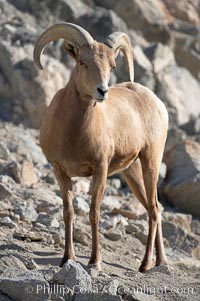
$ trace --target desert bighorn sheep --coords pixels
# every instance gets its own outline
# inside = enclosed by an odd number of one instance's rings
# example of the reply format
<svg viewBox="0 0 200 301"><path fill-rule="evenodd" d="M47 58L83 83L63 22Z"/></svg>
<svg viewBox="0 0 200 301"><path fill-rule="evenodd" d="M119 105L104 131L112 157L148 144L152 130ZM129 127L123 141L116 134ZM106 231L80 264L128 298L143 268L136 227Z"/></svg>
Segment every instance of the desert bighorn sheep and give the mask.
<svg viewBox="0 0 200 301"><path fill-rule="evenodd" d="M67 86L57 92L48 108L41 127L40 142L43 152L51 163L60 188L64 206L65 238L65 249L64 256L61 262L61 266L69 259L75 259L73 244L73 220L74 212L72 202L72 186L71 177L84 176L93 176L93 181L91 201L89 216L92 232L92 251L89 263L100 269L102 260L99 245L98 227L100 216L100 206L106 183L107 176L117 172L121 171L130 188L149 213L149 231L145 255L139 269L142 273L152 267L152 256L154 245L156 249L156 265L166 264L166 259L162 237L161 218L161 213L159 209L157 197L157 182L167 134L168 122L168 114L162 101L157 98L155 94L145 87L137 83L133 83L134 74L133 69L133 59L131 43L126 33L115 32L108 36L104 44L93 40L88 32L79 26L69 23L60 23L49 28L41 34L35 46L34 53L34 60L37 67L43 69L40 60L41 53L45 46L52 41L63 38L65 51L77 61ZM108 88L108 84L111 71L115 66L115 59L120 51L122 51L128 64L131 82L118 84Z"/></svg>

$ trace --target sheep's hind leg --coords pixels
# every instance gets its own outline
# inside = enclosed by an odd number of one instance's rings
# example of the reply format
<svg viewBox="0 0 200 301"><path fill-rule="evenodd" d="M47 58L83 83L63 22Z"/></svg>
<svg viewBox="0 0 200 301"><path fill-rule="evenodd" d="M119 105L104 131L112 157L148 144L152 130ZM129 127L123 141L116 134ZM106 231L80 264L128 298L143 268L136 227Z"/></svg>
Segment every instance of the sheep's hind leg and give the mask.
<svg viewBox="0 0 200 301"><path fill-rule="evenodd" d="M158 221L157 229L156 234L155 244L156 252L156 266L165 265L169 268L167 262L163 240L162 229L162 216L161 212L159 212ZM156 197L157 199L157 195L156 193Z"/></svg>
<svg viewBox="0 0 200 301"><path fill-rule="evenodd" d="M98 229L100 217L100 206L105 188L106 184L107 172L107 166L101 166L96 169L94 174L93 175L93 180L92 195L90 209L89 215L92 232L92 248L91 257L88 264L94 266L97 270L101 270L101 265L102 259L100 251L99 242L99 236Z"/></svg>
<svg viewBox="0 0 200 301"><path fill-rule="evenodd" d="M63 215L65 226L65 249L63 258L59 266L63 266L65 262L69 259L76 260L74 253L73 242L73 223L74 213L72 201L72 187L71 178L68 177L65 173L58 165L54 165L53 168L54 173L58 182L58 184L60 188L61 194L63 201Z"/></svg>
<svg viewBox="0 0 200 301"><path fill-rule="evenodd" d="M161 155L159 147L157 149L152 146L146 149L141 153L140 157L142 168L144 183L147 199L148 205L149 225L149 229L146 248L145 255L141 264L139 271L143 272L150 269L152 266L152 261L153 251L158 224L160 216L160 209L158 205L157 196L157 185L159 173L159 170L161 162Z"/></svg>
<svg viewBox="0 0 200 301"><path fill-rule="evenodd" d="M137 198L145 208L148 212L148 205L144 183L142 169L140 159L138 158L137 160L132 163L130 167L123 172L123 176L132 192L134 193ZM161 214L158 220L158 224L157 228L155 241L156 255L156 265L160 265L168 263L167 262L164 247L162 233L161 218Z"/></svg>

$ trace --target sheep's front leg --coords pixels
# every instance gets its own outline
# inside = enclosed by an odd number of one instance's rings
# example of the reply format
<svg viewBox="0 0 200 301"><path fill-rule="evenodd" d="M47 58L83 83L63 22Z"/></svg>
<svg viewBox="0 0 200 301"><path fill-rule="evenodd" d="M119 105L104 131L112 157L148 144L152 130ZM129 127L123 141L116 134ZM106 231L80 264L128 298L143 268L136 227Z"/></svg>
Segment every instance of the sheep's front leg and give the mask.
<svg viewBox="0 0 200 301"><path fill-rule="evenodd" d="M99 245L99 236L98 229L100 217L100 206L103 196L106 184L107 172L107 166L101 166L95 170L95 172L93 175L93 181L92 194L90 210L89 215L92 232L92 250L91 257L89 263L89 265L94 265L96 269L101 270L101 264L102 260Z"/></svg>
<svg viewBox="0 0 200 301"><path fill-rule="evenodd" d="M71 178L68 177L58 165L54 165L53 167L54 173L57 179L60 188L61 194L63 201L63 215L65 226L65 249L63 258L60 264L60 266L64 266L63 265L68 259L72 259L74 260L76 259L74 254L73 239L73 223L74 213L72 201L73 194L72 191L72 187Z"/></svg>

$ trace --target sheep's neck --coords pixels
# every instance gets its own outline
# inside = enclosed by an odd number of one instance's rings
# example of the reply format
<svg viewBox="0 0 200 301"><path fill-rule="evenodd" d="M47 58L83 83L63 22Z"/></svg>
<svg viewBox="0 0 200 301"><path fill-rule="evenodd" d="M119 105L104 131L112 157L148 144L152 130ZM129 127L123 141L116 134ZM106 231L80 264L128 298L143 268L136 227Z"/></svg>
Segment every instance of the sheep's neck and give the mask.
<svg viewBox="0 0 200 301"><path fill-rule="evenodd" d="M72 101L77 101L79 105L86 107L94 106L95 104L95 102L90 95L86 94L88 93L84 91L83 85L77 80L78 78L78 69L76 66L72 71L70 79L67 86L68 90L74 95L71 98L74 100Z"/></svg>
<svg viewBox="0 0 200 301"><path fill-rule="evenodd" d="M67 111L68 111L70 107L70 118L77 120L77 119L82 120L86 120L91 119L97 109L96 103L91 97L78 89L77 76L77 70L73 69L70 79L66 87L66 89L65 96L63 100L65 103L65 107Z"/></svg>

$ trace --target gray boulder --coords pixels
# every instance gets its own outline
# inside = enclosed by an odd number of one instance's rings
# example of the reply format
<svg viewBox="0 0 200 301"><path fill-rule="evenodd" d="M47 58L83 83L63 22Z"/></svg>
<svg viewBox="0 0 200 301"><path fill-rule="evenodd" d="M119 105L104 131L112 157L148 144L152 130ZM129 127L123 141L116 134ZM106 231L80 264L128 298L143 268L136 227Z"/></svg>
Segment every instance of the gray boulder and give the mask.
<svg viewBox="0 0 200 301"><path fill-rule="evenodd" d="M11 198L12 194L12 192L8 186L2 183L0 183L0 201L3 201L8 199Z"/></svg>
<svg viewBox="0 0 200 301"><path fill-rule="evenodd" d="M90 32L95 39L99 41L104 41L107 36L113 32L116 31L129 32L125 23L115 12L111 10L107 10L103 8L97 7L95 10L88 13L82 16L77 20L79 25L81 26Z"/></svg>
<svg viewBox="0 0 200 301"><path fill-rule="evenodd" d="M198 237L192 234L190 234L186 231L182 227L171 222L163 221L162 224L163 231L163 235L168 241L170 246L178 248L196 257L196 250L199 249L199 245L200 241ZM198 257L197 255L197 259L199 259Z"/></svg>
<svg viewBox="0 0 200 301"><path fill-rule="evenodd" d="M169 46L161 44L162 43L155 43L144 49L144 53L152 64L153 71L156 75L168 66L176 64L174 55L171 48Z"/></svg>
<svg viewBox="0 0 200 301"><path fill-rule="evenodd" d="M11 154L9 150L4 142L0 142L0 161L1 159L4 160L9 160L11 158Z"/></svg>
<svg viewBox="0 0 200 301"><path fill-rule="evenodd" d="M20 201L15 204L14 213L18 215L19 215L20 219L23 221L31 222L36 221L38 216L37 212L34 208L31 202L28 202L28 199L26 202Z"/></svg>
<svg viewBox="0 0 200 301"><path fill-rule="evenodd" d="M2 276L4 277L0 279L0 291L7 296L13 300L18 301L30 301L30 299L36 301L45 301L49 300L50 293L49 293L47 288L49 285L42 275L37 271L27 271L17 275L15 278ZM46 286L46 291L45 289Z"/></svg>
<svg viewBox="0 0 200 301"><path fill-rule="evenodd" d="M8 161L10 162L6 161L0 161L0 174L2 175L6 175L13 178L13 181L14 179L16 183L20 183L20 165L15 161Z"/></svg>
<svg viewBox="0 0 200 301"><path fill-rule="evenodd" d="M194 234L199 235L200 235L200 220L198 219L193 219L191 223L191 229Z"/></svg>
<svg viewBox="0 0 200 301"><path fill-rule="evenodd" d="M185 131L187 134L188 135L194 135L198 137L198 136L200 132L200 114L199 116L195 118L195 117L190 120L190 121L185 124L181 126L181 129Z"/></svg>
<svg viewBox="0 0 200 301"><path fill-rule="evenodd" d="M103 288L103 293L107 293L111 295L117 295L118 292L117 291L119 285L119 281L116 279L114 279L112 280L106 284Z"/></svg>
<svg viewBox="0 0 200 301"><path fill-rule="evenodd" d="M36 222L39 223L43 224L47 227L59 228L59 223L55 216L52 215L54 214L48 214L45 212L40 212L37 217Z"/></svg>
<svg viewBox="0 0 200 301"><path fill-rule="evenodd" d="M101 293L97 294L93 293L88 293L90 294L82 294L84 295L80 294L76 295L74 301L120 301L122 300L121 296L114 295L110 295L105 293Z"/></svg>
<svg viewBox="0 0 200 301"><path fill-rule="evenodd" d="M0 224L1 226L5 226L9 228L15 228L16 226L16 224L9 218L11 217L5 216L7 217L0 218Z"/></svg>
<svg viewBox="0 0 200 301"><path fill-rule="evenodd" d="M72 260L68 260L60 270L56 273L54 275L52 280L56 283L65 285L65 286L69 291L69 295L73 295L77 290L81 291L81 290L86 292L91 290L92 288L92 284L90 275L86 272L86 271L80 264L75 262Z"/></svg>
<svg viewBox="0 0 200 301"><path fill-rule="evenodd" d="M14 300L10 298L4 294L0 292L0 301L12 301Z"/></svg>
<svg viewBox="0 0 200 301"><path fill-rule="evenodd" d="M20 83L19 97L22 98L24 106L30 120L32 126L38 128L40 125L47 107L55 94L59 89L64 87L69 77L69 72L63 64L56 60L52 58L46 56L44 57L45 65L45 69L43 72L39 71L34 67L32 59L26 58L15 65L15 70L19 77Z"/></svg>
<svg viewBox="0 0 200 301"><path fill-rule="evenodd" d="M115 0L108 0L110 1L104 0L93 0L96 5L99 6L103 7L107 9L114 9L117 3L117 1Z"/></svg>
<svg viewBox="0 0 200 301"><path fill-rule="evenodd" d="M105 232L105 237L112 241L117 241L121 239L122 237L122 231L121 231L117 229L116 230L112 229L108 232L106 234Z"/></svg>
<svg viewBox="0 0 200 301"><path fill-rule="evenodd" d="M18 122L25 119L26 123L34 127L39 127L44 114L47 107L55 93L66 84L69 77L69 72L64 65L55 59L48 56L44 56L43 61L46 69L42 72L37 70L34 65L32 57L33 49L33 44L26 44L22 47L12 45L9 40L9 42L0 43L0 66L2 73L0 80L0 87L2 87L0 97L7 99L8 102L12 102L13 119Z"/></svg>
<svg viewBox="0 0 200 301"><path fill-rule="evenodd" d="M186 231L190 232L191 228L192 219L192 215L190 214L177 213L168 211L164 211L162 215L162 220L165 221L170 222L185 229Z"/></svg>
<svg viewBox="0 0 200 301"><path fill-rule="evenodd" d="M187 69L181 68L173 65L163 69L165 70L157 75L158 82L157 89L157 94L165 103L169 111L170 118L171 124L181 125L189 121L191 118L196 117L200 114L200 103L199 99L200 91L200 87L198 83Z"/></svg>
<svg viewBox="0 0 200 301"><path fill-rule="evenodd" d="M31 163L25 160L22 164L22 166L16 161L14 160L10 161L6 161L0 160L0 174L4 176L8 176L12 178L16 183L25 185L30 186L38 182L38 178L36 172L36 171Z"/></svg>
<svg viewBox="0 0 200 301"><path fill-rule="evenodd" d="M6 123L0 122L0 141L6 141L6 144L12 155L13 159L8 161L7 163L2 161L2 166L0 162L0 169L8 164L5 170L5 173L9 171L7 168L8 166L11 172L10 175L12 178L12 174L16 181L16 173L12 173L17 170L19 179L20 181L20 171L19 166L10 162L24 162L29 161L29 165L31 163L35 166L42 166L48 163L43 154L41 149L38 144L38 131L34 130L28 130L22 126L17 126L11 123ZM13 169L11 168L13 165Z"/></svg>
<svg viewBox="0 0 200 301"><path fill-rule="evenodd" d="M185 132L179 128L175 126L171 128L168 131L167 139L165 147L165 154L167 154L169 150L171 150L173 147L179 143L183 143L183 141L187 139L187 136Z"/></svg>
<svg viewBox="0 0 200 301"><path fill-rule="evenodd" d="M29 186L33 185L37 183L39 179L38 180L37 172L32 163L28 161L24 160L21 167L20 178L20 183L24 185Z"/></svg>
<svg viewBox="0 0 200 301"><path fill-rule="evenodd" d="M5 270L14 269L18 269L22 271L27 271L27 269L23 262L18 258L16 256L10 255L8 256L2 256L0 260L0 276L7 271Z"/></svg>
<svg viewBox="0 0 200 301"><path fill-rule="evenodd" d="M87 231L82 228L84 227L78 226L74 226L73 233L73 237L74 241L79 243L85 246L90 246L91 242L91 237L90 232Z"/></svg>
<svg viewBox="0 0 200 301"><path fill-rule="evenodd" d="M160 8L155 1L151 0L150 1L130 0L125 1L119 0L114 8L116 12L126 23L130 28L141 31L141 28L144 36L148 41L159 41L165 44L169 43L171 38L169 29L166 24L164 17Z"/></svg>
<svg viewBox="0 0 200 301"><path fill-rule="evenodd" d="M49 15L52 14L52 15L55 19L59 19L66 20L69 22L73 22L83 14L87 11L89 10L89 8L83 1L79 0L77 0L72 3L72 1L68 0L45 0L38 2L33 0L29 0L28 4L26 0L9 0L9 2L15 6L15 7L21 11L28 13L35 16L37 19L43 21L43 23L49 19Z"/></svg>
<svg viewBox="0 0 200 301"><path fill-rule="evenodd" d="M90 187L91 183L90 183L91 181L87 178L77 178L73 180L73 192L77 195L83 195L90 194Z"/></svg>
<svg viewBox="0 0 200 301"><path fill-rule="evenodd" d="M175 206L187 212L195 215L200 216L200 152L200 144L197 143L191 140L187 140L183 142L176 145L170 150L166 156L165 160L167 165L167 175L163 191L168 201L169 201Z"/></svg>
<svg viewBox="0 0 200 301"><path fill-rule="evenodd" d="M196 79L200 79L200 71L199 73L200 65L200 55L198 49L198 38L197 36L195 37L189 34L187 34L176 32L175 35L175 41L174 52L178 65L187 68L192 74Z"/></svg>
<svg viewBox="0 0 200 301"><path fill-rule="evenodd" d="M84 216L88 214L89 212L89 206L88 204L83 197L79 196L75 196L73 200L73 204L75 212L79 215Z"/></svg>
<svg viewBox="0 0 200 301"><path fill-rule="evenodd" d="M166 7L171 14L172 15L176 18L177 18L183 21L189 22L195 25L195 24L198 25L199 23L199 17L198 13L199 5L199 1L197 0L193 0L189 2L186 0L172 2L171 0L163 0L163 1L166 6Z"/></svg>

